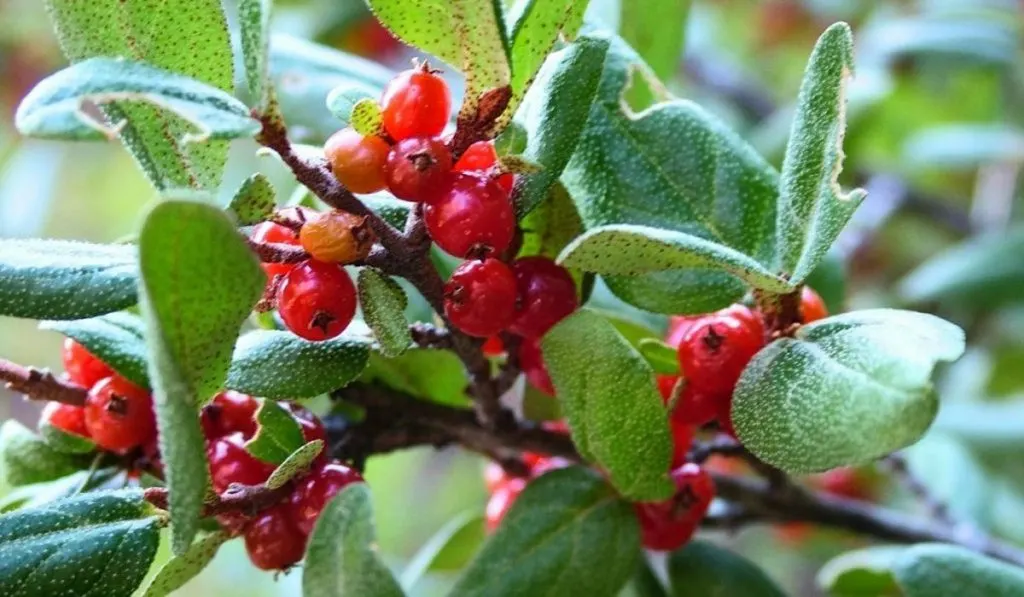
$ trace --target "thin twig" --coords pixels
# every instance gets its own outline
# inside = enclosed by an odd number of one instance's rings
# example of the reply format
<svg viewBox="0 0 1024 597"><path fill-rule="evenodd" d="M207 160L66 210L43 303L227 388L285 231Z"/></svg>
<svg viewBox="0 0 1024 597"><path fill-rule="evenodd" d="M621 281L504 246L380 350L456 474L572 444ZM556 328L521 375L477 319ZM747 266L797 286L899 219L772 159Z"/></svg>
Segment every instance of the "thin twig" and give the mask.
<svg viewBox="0 0 1024 597"><path fill-rule="evenodd" d="M23 394L31 400L52 401L79 406L83 405L87 399L88 390L69 381L55 376L50 371L29 367L25 367L6 360L0 359L0 381L5 382L6 387L15 392Z"/></svg>
<svg viewBox="0 0 1024 597"><path fill-rule="evenodd" d="M955 525L956 522L951 515L947 504L938 499L911 471L905 458L898 454L892 454L883 459L882 463L891 473L925 508L928 514L934 519L949 525Z"/></svg>

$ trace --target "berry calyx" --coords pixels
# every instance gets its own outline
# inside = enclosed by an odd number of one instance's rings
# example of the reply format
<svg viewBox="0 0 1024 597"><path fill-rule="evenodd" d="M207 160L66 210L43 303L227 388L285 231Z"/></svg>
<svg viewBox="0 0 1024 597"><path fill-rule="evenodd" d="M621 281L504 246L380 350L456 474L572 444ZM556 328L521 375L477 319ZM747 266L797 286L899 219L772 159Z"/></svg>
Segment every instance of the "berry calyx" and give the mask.
<svg viewBox="0 0 1024 597"><path fill-rule="evenodd" d="M451 108L451 96L447 83L425 63L419 67L401 72L388 83L381 100L381 109L384 127L389 136L398 142L413 137L433 137L439 135L447 124Z"/></svg>
<svg viewBox="0 0 1024 597"><path fill-rule="evenodd" d="M524 339L519 348L518 353L519 365L529 383L539 390L551 396L555 396L555 390L552 381L544 363L538 339Z"/></svg>
<svg viewBox="0 0 1024 597"><path fill-rule="evenodd" d="M478 141L469 146L452 168L456 171L475 171L492 174L498 163L498 156L492 141ZM507 193L511 193L514 183L514 175L510 173L497 174L496 182Z"/></svg>
<svg viewBox="0 0 1024 597"><path fill-rule="evenodd" d="M384 189L386 185L385 168L390 147L386 141L376 136L363 136L350 127L337 132L326 141L324 151L333 173L340 183L353 193L364 194L376 192Z"/></svg>
<svg viewBox="0 0 1024 597"><path fill-rule="evenodd" d="M223 492L233 483L245 485L255 485L265 482L274 470L274 466L257 459L245 450L245 439L240 432L236 432L214 440L207 445L207 453L213 488L218 492Z"/></svg>
<svg viewBox="0 0 1024 597"><path fill-rule="evenodd" d="M515 216L508 194L492 179L468 173L454 173L451 179L451 185L432 203L425 206L424 217L428 232L436 244L445 251L457 257L465 258L472 257L480 258L503 252L511 243L515 228Z"/></svg>
<svg viewBox="0 0 1024 597"><path fill-rule="evenodd" d="M310 260L295 266L285 277L278 291L277 302L279 313L286 327L298 336L311 341L322 341L338 336L347 328L354 316L357 302L355 286L346 272L339 265Z"/></svg>
<svg viewBox="0 0 1024 597"><path fill-rule="evenodd" d="M262 243L282 244L294 246L300 246L299 233L289 227L270 221L265 221L255 226L250 237L255 241ZM315 217L317 212L304 207L289 207L279 211L278 215L301 224ZM294 267L295 263L280 263L262 262L261 267L271 280L278 275L285 275Z"/></svg>
<svg viewBox="0 0 1024 597"><path fill-rule="evenodd" d="M415 137L400 141L392 147L387 159L386 174L388 188L395 197L409 201L430 203L443 195L452 167L451 153L445 144L437 138Z"/></svg>
<svg viewBox="0 0 1024 597"><path fill-rule="evenodd" d="M355 470L338 462L331 462L315 470L300 482L292 494L290 506L290 515L295 526L302 534L308 535L313 531L316 521L327 502L347 486L353 483L363 482L362 476Z"/></svg>
<svg viewBox="0 0 1024 597"><path fill-rule="evenodd" d="M217 394L210 403L203 407L201 414L201 421L205 437L209 439L215 439L236 432L241 433L243 438L248 439L256 433L257 427L255 415L259 405L258 401L252 396L229 390Z"/></svg>
<svg viewBox="0 0 1024 597"><path fill-rule="evenodd" d="M516 281L511 270L502 262L496 259L490 258L481 261L467 261L457 267L444 287L444 309L447 319L456 327L468 335L483 337L491 336L503 330L511 321L515 312L515 297Z"/></svg>
<svg viewBox="0 0 1024 597"><path fill-rule="evenodd" d="M828 316L828 310L821 296L808 286L803 286L801 293L800 311L801 317L801 322L805 324L823 319Z"/></svg>
<svg viewBox="0 0 1024 597"><path fill-rule="evenodd" d="M291 522L287 509L284 505L279 505L263 512L253 521L246 531L244 537L245 546L250 559L255 566L264 570L284 570L299 562L304 554L306 538Z"/></svg>
<svg viewBox="0 0 1024 597"><path fill-rule="evenodd" d="M678 350L678 355L681 371L695 395L711 399L719 404L730 399L734 387L747 363L764 345L763 329L740 317L720 312L705 317L695 323L686 334Z"/></svg>
<svg viewBox="0 0 1024 597"><path fill-rule="evenodd" d="M314 215L301 228L299 238L302 246L315 260L326 263L349 264L366 258L375 240L375 236L368 223L366 217L358 216L339 210L332 210Z"/></svg>
<svg viewBox="0 0 1024 597"><path fill-rule="evenodd" d="M526 487L528 480L521 478L511 478L499 486L492 494L486 506L485 513L486 527L489 533L496 531L504 517L511 508L516 500Z"/></svg>
<svg viewBox="0 0 1024 597"><path fill-rule="evenodd" d="M157 432L152 400L150 393L118 376L112 376L100 381L89 391L84 408L85 422L88 434L100 448L111 452L124 453L143 445L149 441Z"/></svg>
<svg viewBox="0 0 1024 597"><path fill-rule="evenodd" d="M509 327L510 331L526 338L540 338L553 326L577 309L579 304L575 284L568 270L545 257L536 256L516 260L512 267L516 280L517 292L516 317Z"/></svg>
<svg viewBox="0 0 1024 597"><path fill-rule="evenodd" d="M679 548L691 539L705 515L715 494L715 488L710 474L698 465L693 463L687 463L673 471L670 475L677 489L676 494L670 499L663 502L634 503L635 511L641 526L642 544L649 549L659 551L671 551Z"/></svg>
<svg viewBox="0 0 1024 597"><path fill-rule="evenodd" d="M67 433L89 438L89 432L86 425L84 407L56 402L48 402L42 411L40 418L40 425L47 424Z"/></svg>
<svg viewBox="0 0 1024 597"><path fill-rule="evenodd" d="M82 345L70 338L65 338L62 349L62 356L63 366L69 380L86 388L90 388L101 380L114 375L114 371L102 361L91 353Z"/></svg>

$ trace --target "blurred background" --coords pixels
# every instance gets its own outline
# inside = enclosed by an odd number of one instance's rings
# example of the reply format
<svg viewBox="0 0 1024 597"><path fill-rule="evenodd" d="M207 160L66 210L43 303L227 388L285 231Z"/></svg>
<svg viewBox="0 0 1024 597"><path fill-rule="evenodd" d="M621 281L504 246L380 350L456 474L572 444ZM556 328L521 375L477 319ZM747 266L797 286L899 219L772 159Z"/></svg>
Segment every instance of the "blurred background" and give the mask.
<svg viewBox="0 0 1024 597"><path fill-rule="evenodd" d="M1024 379L1024 251L1020 175L1024 157L1024 3L1020 0L709 0L693 2L685 29L686 49L668 85L678 96L694 99L724 119L774 163L780 166L802 70L817 35L836 19L850 22L856 35L856 76L850 87L844 184L867 187L869 196L812 285L837 309L896 305L930 311L957 322L968 331L970 351L942 375L943 410L933 431L906 454L911 471L949 504L955 517L1024 545ZM118 144L69 144L18 138L11 117L21 97L40 79L64 65L41 1L0 0L0 237L49 237L111 242L134 232L141 209L156 197L126 152ZM452 451L423 450L372 459L367 472L376 503L381 552L400 571L437 531L481 513L486 499L479 458ZM372 19L361 0L277 0L274 29L293 38L275 41L275 51L309 40L382 63L379 75L406 67L414 53L396 41ZM750 556L794 595L814 595L813 574L828 557L860 544L855 537L803 528L749 528L720 538ZM254 570L236 541L181 594L297 595L299 574L274 577ZM305 143L319 144L334 129L322 99L340 78L326 66L322 79L295 81L277 71L283 103L292 106L292 131ZM0 356L22 363L59 369L59 335L37 330L34 321L0 318ZM225 203L242 179L258 169L270 176L284 199L295 185L274 160L256 157L254 143L237 142L233 148L221 195ZM816 485L913 508L900 484L885 480L881 466L851 472L843 479L815 479ZM481 541L480 524L469 524L413 592L418 595L438 595ZM0 419L15 417L34 425L36 406L17 399L1 399ZM592 0L590 19L618 28L618 2ZM594 300L611 301L604 292Z"/></svg>

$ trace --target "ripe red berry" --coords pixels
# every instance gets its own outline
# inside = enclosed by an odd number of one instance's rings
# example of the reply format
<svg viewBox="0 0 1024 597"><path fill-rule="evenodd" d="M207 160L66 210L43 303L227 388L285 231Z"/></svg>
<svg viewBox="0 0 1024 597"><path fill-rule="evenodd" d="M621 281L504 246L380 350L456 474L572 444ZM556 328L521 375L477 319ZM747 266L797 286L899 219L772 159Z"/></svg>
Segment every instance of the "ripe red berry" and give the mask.
<svg viewBox="0 0 1024 597"><path fill-rule="evenodd" d="M401 72L389 82L382 96L381 105L384 128L394 140L399 141L413 137L432 137L440 135L447 124L451 108L451 97L447 82L425 64L419 67Z"/></svg>
<svg viewBox="0 0 1024 597"><path fill-rule="evenodd" d="M489 532L496 531L505 515L525 488L527 484L527 479L519 478L512 478L498 487L492 494L486 506L485 512L486 526Z"/></svg>
<svg viewBox="0 0 1024 597"><path fill-rule="evenodd" d="M504 468L498 463L490 460L485 466L483 473L485 487L488 493L494 493L500 487L512 478L506 473Z"/></svg>
<svg viewBox="0 0 1024 597"><path fill-rule="evenodd" d="M806 324L828 317L828 311L823 299L814 290L807 286L803 286L801 293L801 302L800 307L802 323Z"/></svg>
<svg viewBox="0 0 1024 597"><path fill-rule="evenodd" d="M488 338L482 346L482 350L485 356L496 357L503 355L506 352L500 336L495 335Z"/></svg>
<svg viewBox="0 0 1024 597"><path fill-rule="evenodd" d="M254 241L265 243L273 243L299 246L300 241L298 232L288 227L273 222L267 221L261 223L254 227L251 236ZM280 216L302 223L314 218L317 212L304 207L288 207L278 212ZM276 263L262 263L261 266L271 280L275 275L286 275L296 264Z"/></svg>
<svg viewBox="0 0 1024 597"><path fill-rule="evenodd" d="M62 358L64 369L70 381L86 388L90 388L101 380L114 375L114 371L77 342L70 338L65 338L62 351Z"/></svg>
<svg viewBox="0 0 1024 597"><path fill-rule="evenodd" d="M120 377L114 376L100 381L90 389L84 408L85 420L89 435L101 449L121 453L127 452L148 442L157 432L152 400L150 393Z"/></svg>
<svg viewBox="0 0 1024 597"><path fill-rule="evenodd" d="M40 418L40 424L46 423L67 433L89 438L89 432L86 426L84 407L54 402L48 402L42 411Z"/></svg>
<svg viewBox="0 0 1024 597"><path fill-rule="evenodd" d="M480 337L487 337L496 334L505 328L512 319L515 311L515 294L516 282L511 270L502 262L496 259L490 258L481 261L473 260L465 262L455 269L444 288L444 307L445 315L452 325L469 335Z"/></svg>
<svg viewBox="0 0 1024 597"><path fill-rule="evenodd" d="M759 327L751 325L745 320L729 314L717 313L703 318L694 324L684 337L678 351L680 367L689 387L698 395L714 400L718 404L729 400L737 380L749 361L764 345L763 333Z"/></svg>
<svg viewBox="0 0 1024 597"><path fill-rule="evenodd" d="M665 337L665 343L675 348L678 348L683 338L694 322L698 321L700 317L678 316L673 316L669 318L669 323Z"/></svg>
<svg viewBox="0 0 1024 597"><path fill-rule="evenodd" d="M214 440L207 445L207 452L213 488L218 492L223 492L233 483L238 483L244 485L257 485L264 482L274 470L274 466L257 459L246 451L244 447L245 441L241 433L236 432Z"/></svg>
<svg viewBox="0 0 1024 597"><path fill-rule="evenodd" d="M674 405L670 414L672 421L677 424L698 427L705 425L716 418L720 412L722 396L697 391L692 384L684 383L681 393ZM672 393L679 377L672 375L657 375L657 382L659 391L668 408L672 397Z"/></svg>
<svg viewBox="0 0 1024 597"><path fill-rule="evenodd" d="M764 322L763 318L759 312L751 309L742 303L737 303L719 311L715 314L722 316L729 316L737 319L753 332L764 336Z"/></svg>
<svg viewBox="0 0 1024 597"><path fill-rule="evenodd" d="M251 396L234 391L229 390L218 393L202 410L200 417L206 439L215 439L238 431L246 439L252 437L257 429L255 415L259 405L258 401Z"/></svg>
<svg viewBox="0 0 1024 597"><path fill-rule="evenodd" d="M696 427L688 424L682 424L670 419L670 428L673 440L673 457L671 467L674 469L685 464L688 453L696 432Z"/></svg>
<svg viewBox="0 0 1024 597"><path fill-rule="evenodd" d="M286 276L278 292L277 302L279 313L286 327L298 336L311 341L327 340L341 334L353 319L357 302L355 286L346 272L338 265L309 260L294 267Z"/></svg>
<svg viewBox="0 0 1024 597"><path fill-rule="evenodd" d="M363 482L363 478L356 470L337 462L332 462L313 471L298 484L291 497L290 512L293 523L302 534L308 535L313 531L316 521L326 504L345 487L353 483Z"/></svg>
<svg viewBox="0 0 1024 597"><path fill-rule="evenodd" d="M302 247L316 260L328 263L349 264L366 258L370 251L375 240L375 236L364 216L359 216L337 209L315 214L302 226L299 236Z"/></svg>
<svg viewBox="0 0 1024 597"><path fill-rule="evenodd" d="M451 153L445 144L437 138L415 137L401 141L392 147L387 160L386 173L388 189L397 198L409 201L430 203L442 196L449 182L449 176L452 169Z"/></svg>
<svg viewBox="0 0 1024 597"><path fill-rule="evenodd" d="M482 257L503 252L510 245L515 229L515 215L508 194L492 179L468 173L456 173L452 175L450 187L434 202L426 206L424 216L427 229L431 237L440 248L457 257Z"/></svg>
<svg viewBox="0 0 1024 597"><path fill-rule="evenodd" d="M518 353L519 365L529 383L539 390L551 396L555 396L555 390L552 381L544 363L538 339L524 339L519 348Z"/></svg>
<svg viewBox="0 0 1024 597"><path fill-rule="evenodd" d="M870 500L874 497L870 482L860 474L856 468L844 466L814 476L811 480L812 485L816 486L825 492L837 496L860 500Z"/></svg>
<svg viewBox="0 0 1024 597"><path fill-rule="evenodd" d="M492 141L477 141L468 148L454 165L453 170L458 171L477 171L490 175L498 162L498 156ZM501 173L496 178L497 184L507 193L511 193L514 183L514 175L510 173Z"/></svg>
<svg viewBox="0 0 1024 597"><path fill-rule="evenodd" d="M306 538L291 522L286 506L280 505L263 512L255 519L245 532L244 539L247 552L254 565L263 570L284 570L299 562L304 554Z"/></svg>
<svg viewBox="0 0 1024 597"><path fill-rule="evenodd" d="M709 473L696 464L688 463L671 472L671 477L677 488L676 494L670 499L663 502L633 504L640 523L643 545L649 549L660 551L671 551L679 548L692 538L709 507L715 493L714 483Z"/></svg>
<svg viewBox="0 0 1024 597"><path fill-rule="evenodd" d="M286 401L278 403L283 407L290 412L295 420L299 425L303 433L304 439L306 443L316 440L327 441L327 436L325 428L319 418L310 411L301 405L295 402Z"/></svg>
<svg viewBox="0 0 1024 597"><path fill-rule="evenodd" d="M337 180L351 192L361 194L373 193L384 189L386 185L385 172L387 156L391 148L386 141L374 135L364 136L351 128L346 128L337 132L326 141L324 148L325 155Z"/></svg>
<svg viewBox="0 0 1024 597"><path fill-rule="evenodd" d="M554 263L550 258L536 256L519 259L514 262L512 268L515 275L517 291L516 316L509 328L510 331L526 338L540 338L553 326L576 310L579 304L575 284L568 270Z"/></svg>

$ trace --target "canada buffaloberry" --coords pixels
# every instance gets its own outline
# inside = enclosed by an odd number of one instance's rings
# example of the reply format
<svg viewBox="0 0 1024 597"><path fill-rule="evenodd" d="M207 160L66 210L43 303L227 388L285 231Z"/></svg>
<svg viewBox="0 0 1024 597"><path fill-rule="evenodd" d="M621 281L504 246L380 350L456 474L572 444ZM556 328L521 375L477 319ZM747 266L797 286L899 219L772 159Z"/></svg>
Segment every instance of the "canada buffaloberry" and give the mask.
<svg viewBox="0 0 1024 597"><path fill-rule="evenodd" d="M469 146L452 168L456 171L476 171L490 174L497 165L498 161L498 156L492 141L479 141ZM496 177L497 184L507 193L511 193L514 183L514 175L510 173L503 173Z"/></svg>
<svg viewBox="0 0 1024 597"><path fill-rule="evenodd" d="M286 275L277 295L277 304L280 315L287 328L300 337L312 341L326 340L341 334L354 317L357 302L355 285L341 266L313 260L309 260L296 266Z"/></svg>
<svg viewBox="0 0 1024 597"><path fill-rule="evenodd" d="M684 337L678 349L680 367L689 387L698 395L711 398L719 404L730 399L734 387L747 363L764 345L763 330L758 326L751 325L746 319L725 313L715 313L702 318L693 324Z"/></svg>
<svg viewBox="0 0 1024 597"><path fill-rule="evenodd" d="M100 381L89 391L84 408L85 423L89 435L100 448L111 452L124 453L141 446L149 441L157 432L151 394L118 376L112 376Z"/></svg>
<svg viewBox="0 0 1024 597"><path fill-rule="evenodd" d="M261 513L249 526L245 532L244 539L247 552L254 565L263 570L284 570L300 561L304 554L306 538L291 522L286 505L279 505Z"/></svg>
<svg viewBox="0 0 1024 597"><path fill-rule="evenodd" d="M396 142L413 137L433 137L439 135L447 124L451 108L451 97L447 82L424 63L419 67L401 72L389 82L382 96L381 107L384 129Z"/></svg>
<svg viewBox="0 0 1024 597"><path fill-rule="evenodd" d="M503 252L510 245L515 229L515 215L508 195L494 180L474 174L461 172L453 174L450 185L435 202L427 205L424 211L424 218L428 232L436 244L445 251L457 257L482 257Z"/></svg>
<svg viewBox="0 0 1024 597"><path fill-rule="evenodd" d="M372 247L375 237L365 217L357 216L341 210L331 210L311 216L301 228L299 237L302 246L315 260L326 263L349 264L366 258Z"/></svg>
<svg viewBox="0 0 1024 597"><path fill-rule="evenodd" d="M801 322L805 324L823 319L828 316L828 310L821 296L808 286L803 286L801 293L801 301L800 306L801 318Z"/></svg>
<svg viewBox="0 0 1024 597"><path fill-rule="evenodd" d="M667 407L671 408L670 415L673 423L686 426L700 427L715 419L720 410L720 400L711 394L697 391L693 384L684 382L680 395L674 404L670 404L675 386L680 377L671 375L658 375L657 379L659 391Z"/></svg>
<svg viewBox="0 0 1024 597"><path fill-rule="evenodd" d="M63 366L69 380L86 388L90 388L101 380L114 374L111 368L91 353L82 345L70 338L65 338L62 350L62 356Z"/></svg>
<svg viewBox="0 0 1024 597"><path fill-rule="evenodd" d="M390 147L386 141L376 136L363 136L351 128L345 128L332 135L325 144L324 151L333 173L340 183L353 193L363 194L376 192L384 189L386 185L385 172L386 162Z"/></svg>
<svg viewBox="0 0 1024 597"><path fill-rule="evenodd" d="M223 492L233 483L245 485L256 485L264 482L274 470L273 466L257 459L245 450L245 439L239 431L208 442L207 455L209 463L213 488L218 492Z"/></svg>
<svg viewBox="0 0 1024 597"><path fill-rule="evenodd" d="M518 353L519 365L529 383L539 390L551 396L555 395L555 390L551 379L544 362L538 339L524 339L519 348Z"/></svg>
<svg viewBox="0 0 1024 597"><path fill-rule="evenodd" d="M84 407L56 402L48 402L41 413L40 424L48 424L67 433L89 438L89 432L86 426Z"/></svg>
<svg viewBox="0 0 1024 597"><path fill-rule="evenodd" d="M291 228L267 220L255 226L251 236L253 240L262 243L271 243L295 246L300 245L299 233ZM301 224L315 217L316 211L303 207L288 207L277 213L281 216ZM294 263L275 263L263 262L261 266L270 279L277 275L285 275L294 267Z"/></svg>
<svg viewBox="0 0 1024 597"><path fill-rule="evenodd" d="M579 303L574 282L568 270L554 263L550 258L536 256L519 259L514 262L512 268L515 275L517 292L516 317L508 329L513 332L526 338L538 338L544 335L548 330L575 310Z"/></svg>
<svg viewBox="0 0 1024 597"><path fill-rule="evenodd" d="M251 396L233 391L228 390L217 394L210 403L203 407L201 414L201 421L205 437L209 439L215 439L236 432L241 433L243 438L247 439L253 436L257 429L255 415L259 405L258 401Z"/></svg>
<svg viewBox="0 0 1024 597"><path fill-rule="evenodd" d="M496 531L504 517L511 508L518 496L524 491L529 480L522 478L511 478L496 488L493 492L486 506L485 512L486 526L489 532Z"/></svg>
<svg viewBox="0 0 1024 597"><path fill-rule="evenodd" d="M399 142L393 146L388 156L386 171L388 189L397 198L409 201L430 203L443 195L452 167L451 153L443 142L436 138L414 137Z"/></svg>
<svg viewBox="0 0 1024 597"><path fill-rule="evenodd" d="M315 470L302 480L292 494L290 506L290 514L294 525L303 535L308 535L313 531L316 521L327 502L347 486L353 483L363 482L363 478L357 471L337 462L331 462Z"/></svg>
<svg viewBox="0 0 1024 597"><path fill-rule="evenodd" d="M452 324L467 334L479 337L487 337L498 333L510 323L514 315L516 281L511 270L502 262L496 259L489 258L482 261L472 260L462 263L452 274L444 289L444 305L445 315Z"/></svg>
<svg viewBox="0 0 1024 597"><path fill-rule="evenodd" d="M671 551L679 548L691 539L705 515L715 494L714 484L709 473L696 464L688 463L672 471L671 477L676 487L676 494L670 499L663 502L634 503L635 511L640 523L643 545L649 549L659 551Z"/></svg>

